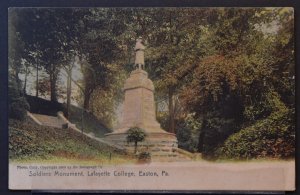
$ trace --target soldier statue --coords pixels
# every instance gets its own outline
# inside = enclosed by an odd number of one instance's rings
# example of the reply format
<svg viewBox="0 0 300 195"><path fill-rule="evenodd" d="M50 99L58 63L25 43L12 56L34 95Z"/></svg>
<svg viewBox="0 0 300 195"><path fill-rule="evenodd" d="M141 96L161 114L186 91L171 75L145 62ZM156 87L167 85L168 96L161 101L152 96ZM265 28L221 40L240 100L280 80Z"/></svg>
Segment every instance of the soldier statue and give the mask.
<svg viewBox="0 0 300 195"><path fill-rule="evenodd" d="M135 52L135 62L134 66L137 67L139 68L137 69L145 69L144 57L144 53L145 47L142 42L142 37L140 37L136 40L136 44L134 48Z"/></svg>

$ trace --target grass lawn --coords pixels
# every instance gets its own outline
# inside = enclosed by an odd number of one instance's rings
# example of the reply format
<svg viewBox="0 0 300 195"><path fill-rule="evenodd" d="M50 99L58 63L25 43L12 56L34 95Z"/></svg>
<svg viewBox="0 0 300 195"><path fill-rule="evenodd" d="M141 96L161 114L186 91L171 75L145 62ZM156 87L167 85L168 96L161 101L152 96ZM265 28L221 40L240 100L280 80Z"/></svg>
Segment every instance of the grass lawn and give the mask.
<svg viewBox="0 0 300 195"><path fill-rule="evenodd" d="M115 164L135 162L135 159L122 151L99 142L81 134L71 129L63 129L41 126L27 122L22 122L15 120L9 120L9 155L10 161L17 162L40 162L59 163L59 162L66 163L71 163L76 162L86 164L84 163L99 164Z"/></svg>

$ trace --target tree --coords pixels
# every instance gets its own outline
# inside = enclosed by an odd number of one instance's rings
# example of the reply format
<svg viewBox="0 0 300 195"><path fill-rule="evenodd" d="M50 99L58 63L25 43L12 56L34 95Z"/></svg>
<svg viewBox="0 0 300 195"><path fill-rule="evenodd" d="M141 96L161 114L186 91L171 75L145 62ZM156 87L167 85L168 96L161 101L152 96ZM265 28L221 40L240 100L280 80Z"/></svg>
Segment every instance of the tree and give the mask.
<svg viewBox="0 0 300 195"><path fill-rule="evenodd" d="M197 64L195 71L191 76L192 80L186 85L181 97L184 103L194 112L199 116L203 116L203 124L199 140L202 145L198 148L208 155L213 155L215 150L222 145L228 136L237 132L243 127L250 125L268 116L277 109L269 99L274 99L273 95L282 90L277 85L275 81L282 80L282 75L276 73L274 66L278 66L278 56L283 54L288 56L293 59L291 53L292 49L282 50L278 53L274 55L273 50L276 44L282 42L277 39L277 32L268 33L261 27L279 20L281 24L287 24L276 17L281 13L281 9L245 9L241 10L237 9L226 9L219 10L214 14L217 20L209 26L207 35L213 46L209 51ZM293 66L292 63L282 63L282 67ZM287 88L291 89L292 84L285 84ZM285 36L291 38L291 31L289 31L289 35ZM287 94L282 93L282 99Z"/></svg>
<svg viewBox="0 0 300 195"><path fill-rule="evenodd" d="M80 42L82 55L81 62L84 65L82 69L83 71L84 101L83 105L85 109L89 110L91 96L96 89L108 90L111 85L114 85L109 81L113 80L113 77L118 76L118 71L116 71L116 68L120 68L120 66L117 62L122 59L123 55L123 49L119 45L119 41L118 37L121 33L124 28L124 24L116 18L116 14L114 9L89 9L82 22L81 28L83 32Z"/></svg>
<svg viewBox="0 0 300 195"><path fill-rule="evenodd" d="M9 88L8 94L9 116L11 118L22 120L26 119L27 113L27 112L29 109L30 108L28 103L22 93L20 86L20 82L10 75L9 78L9 84L8 88Z"/></svg>
<svg viewBox="0 0 300 195"><path fill-rule="evenodd" d="M24 79L23 90L23 94L26 95L26 91L27 85L28 76L30 73L30 63L28 62L23 58L21 63L23 63L21 64L25 67L23 75L24 74L25 74Z"/></svg>
<svg viewBox="0 0 300 195"><path fill-rule="evenodd" d="M136 155L137 151L138 142L141 142L145 140L146 134L143 129L142 129L138 127L134 127L130 128L127 132L127 138L126 136L127 142L134 142L134 152Z"/></svg>
<svg viewBox="0 0 300 195"><path fill-rule="evenodd" d="M22 63L22 58L24 54L24 43L20 34L17 30L22 23L24 18L18 18L17 14L11 9L9 11L8 32L9 30L8 45L9 43L8 57L9 66L8 95L9 117L20 120L25 120L29 106L25 98L23 93L21 80L19 78L19 74L23 71L23 67L24 63ZM27 74L27 69L26 72Z"/></svg>
<svg viewBox="0 0 300 195"><path fill-rule="evenodd" d="M11 9L9 10L8 30L9 34L8 39L8 43L10 47L8 49L8 57L9 69L10 77L13 77L14 82L19 82L19 75L23 68L22 63L22 58L24 54L24 51L23 53L25 47L24 42L23 42L21 33L18 30L23 22L23 18L19 18L17 14Z"/></svg>
<svg viewBox="0 0 300 195"><path fill-rule="evenodd" d="M66 117L68 118L70 113L71 100L72 86L72 75L73 69L75 65L76 61L76 57L74 57L73 60L72 60L68 63L67 64L62 66L65 72L67 73L66 77L67 77L67 107Z"/></svg>
<svg viewBox="0 0 300 195"><path fill-rule="evenodd" d="M78 32L70 28L73 24L70 20L76 16L72 17L73 12L68 12L63 9L50 9L42 8L34 9L31 8L27 9L17 9L12 11L16 14L19 19L23 18L26 19L18 27L16 31L20 33L21 40L24 42L25 47L24 51L25 53L24 58L29 62L36 65L36 96L38 96L39 88L39 71L42 67L46 71L49 76L50 82L50 97L51 101L57 101L57 89L59 80L58 76L62 65L66 61L69 56L72 38L76 38L71 32Z"/></svg>

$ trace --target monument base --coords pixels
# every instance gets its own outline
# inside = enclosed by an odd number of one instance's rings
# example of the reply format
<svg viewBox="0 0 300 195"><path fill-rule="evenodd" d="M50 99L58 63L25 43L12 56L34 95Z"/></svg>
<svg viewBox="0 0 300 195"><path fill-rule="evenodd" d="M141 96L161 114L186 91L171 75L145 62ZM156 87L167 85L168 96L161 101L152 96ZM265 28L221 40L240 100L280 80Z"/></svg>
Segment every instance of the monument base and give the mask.
<svg viewBox="0 0 300 195"><path fill-rule="evenodd" d="M149 152L151 155L151 159L154 160L158 159L161 160L165 160L169 161L176 160L178 155L179 154L175 151L178 147L178 142L176 137L175 134L170 133L166 132L149 132L151 133L147 133L145 140L142 142L138 142L137 153L145 152ZM110 133L105 135L105 140L106 140L116 145L118 145L125 148L130 152L134 153L134 143L128 143L126 139L126 138L128 134L126 133Z"/></svg>

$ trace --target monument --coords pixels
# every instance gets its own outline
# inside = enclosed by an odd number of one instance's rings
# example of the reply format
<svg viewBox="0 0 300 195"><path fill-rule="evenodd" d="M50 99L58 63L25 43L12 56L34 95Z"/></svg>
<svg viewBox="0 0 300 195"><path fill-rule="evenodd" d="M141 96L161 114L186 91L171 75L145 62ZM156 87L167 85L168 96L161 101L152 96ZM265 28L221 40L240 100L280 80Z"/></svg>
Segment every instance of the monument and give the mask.
<svg viewBox="0 0 300 195"><path fill-rule="evenodd" d="M122 146L131 151L133 151L134 147L132 143L128 143L126 139L128 130L132 127L138 127L144 130L146 134L145 141L138 143L138 151L145 151L150 152L152 157L175 157L178 155L175 151L178 146L177 138L174 133L169 133L162 129L156 118L154 95L154 86L152 81L148 78L148 74L145 70L144 53L145 47L142 43L142 39L139 37L136 42L135 49L135 70L132 71L129 78L125 81L124 88L125 98L123 104L123 113L122 120L118 128L117 128L111 133L105 135L106 140L114 143L114 144Z"/></svg>

